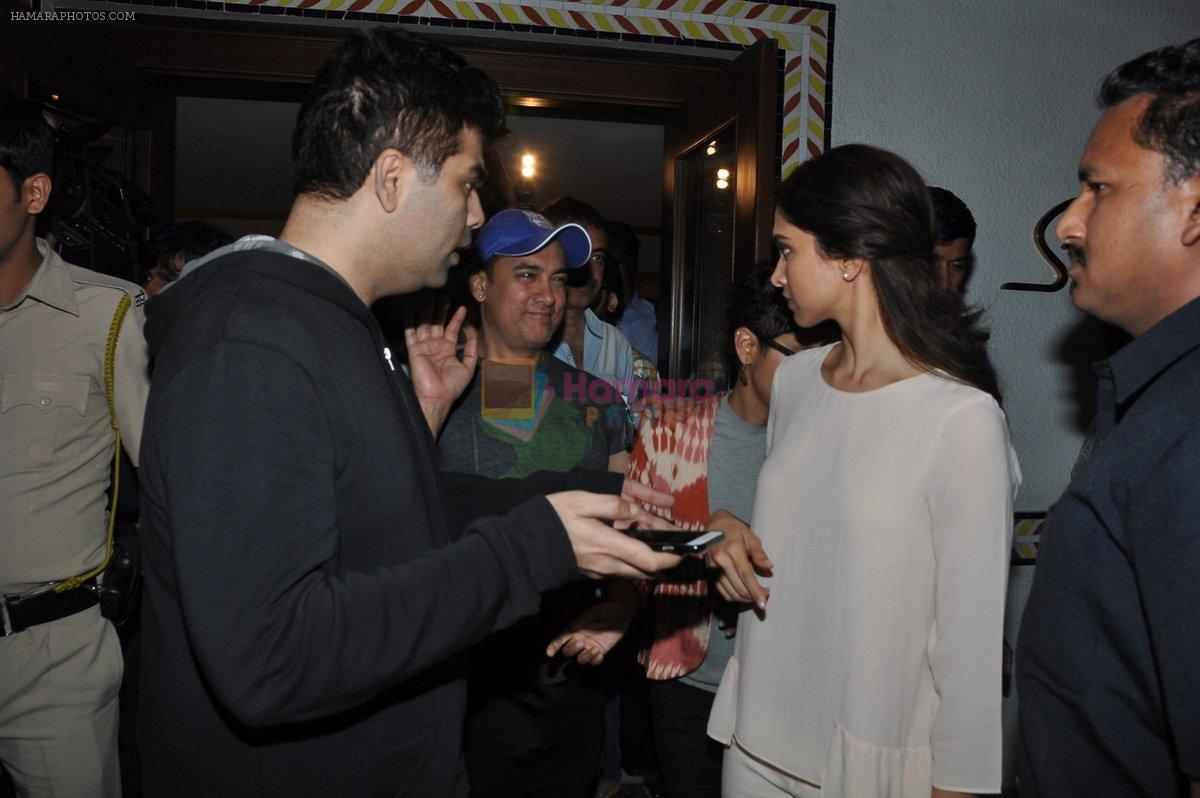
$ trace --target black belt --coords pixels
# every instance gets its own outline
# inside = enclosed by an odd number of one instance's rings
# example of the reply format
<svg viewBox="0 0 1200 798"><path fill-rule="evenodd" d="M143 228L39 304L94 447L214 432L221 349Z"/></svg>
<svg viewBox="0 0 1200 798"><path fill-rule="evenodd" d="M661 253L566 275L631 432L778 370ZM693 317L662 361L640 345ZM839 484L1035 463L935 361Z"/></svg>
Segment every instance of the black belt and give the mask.
<svg viewBox="0 0 1200 798"><path fill-rule="evenodd" d="M64 618L86 610L98 603L95 579L89 579L78 587L61 592L48 591L31 595L0 595L0 637L5 637L25 630L31 627Z"/></svg>

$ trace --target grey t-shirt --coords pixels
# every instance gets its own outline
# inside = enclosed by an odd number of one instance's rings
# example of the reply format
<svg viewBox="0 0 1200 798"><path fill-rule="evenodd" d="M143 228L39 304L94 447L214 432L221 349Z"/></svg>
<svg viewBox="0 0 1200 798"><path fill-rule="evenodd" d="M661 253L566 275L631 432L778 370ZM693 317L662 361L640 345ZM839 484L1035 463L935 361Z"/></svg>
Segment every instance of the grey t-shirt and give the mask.
<svg viewBox="0 0 1200 798"><path fill-rule="evenodd" d="M607 471L609 457L630 447L633 435L624 405L618 393L609 384L542 353L536 368L523 375L521 371L491 371L485 362L445 422L438 443L441 469L493 478L522 478L538 470L563 472L578 468ZM490 636L474 650L471 659L472 688L508 695L564 681L588 666L576 667L559 657L550 661L544 654L545 645L582 611L596 601L595 583L580 582L543 593L540 612Z"/></svg>
<svg viewBox="0 0 1200 798"><path fill-rule="evenodd" d="M707 477L710 511L724 509L749 523L752 516L758 476L765 459L766 428L750 424L730 407L727 396L722 398L716 412L713 435L708 456ZM734 639L726 637L725 630L719 628L717 614L711 624L706 658L698 669L680 678L683 683L716 693L727 663L734 650ZM718 609L725 603L718 596L716 601Z"/></svg>
<svg viewBox="0 0 1200 798"><path fill-rule="evenodd" d="M485 363L481 365L469 387L449 415L439 438L441 468L450 472L475 474L491 478L522 478L538 470L564 472L576 468L607 470L609 457L630 447L634 435L619 394L607 383L569 366L544 353L531 374L533 385L524 387L528 401L520 396L523 386L513 387L511 374L489 386L484 384ZM525 404L526 412L510 407Z"/></svg>

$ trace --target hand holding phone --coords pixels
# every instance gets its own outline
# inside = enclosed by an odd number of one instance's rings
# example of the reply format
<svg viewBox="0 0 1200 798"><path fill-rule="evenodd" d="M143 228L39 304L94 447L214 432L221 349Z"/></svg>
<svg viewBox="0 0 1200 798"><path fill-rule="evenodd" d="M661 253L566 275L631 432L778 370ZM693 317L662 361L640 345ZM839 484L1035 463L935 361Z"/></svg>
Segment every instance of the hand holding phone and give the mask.
<svg viewBox="0 0 1200 798"><path fill-rule="evenodd" d="M722 540L725 535L718 531L659 530L650 529L646 530L632 530L631 534L650 548L656 551L680 554L701 552L706 548Z"/></svg>

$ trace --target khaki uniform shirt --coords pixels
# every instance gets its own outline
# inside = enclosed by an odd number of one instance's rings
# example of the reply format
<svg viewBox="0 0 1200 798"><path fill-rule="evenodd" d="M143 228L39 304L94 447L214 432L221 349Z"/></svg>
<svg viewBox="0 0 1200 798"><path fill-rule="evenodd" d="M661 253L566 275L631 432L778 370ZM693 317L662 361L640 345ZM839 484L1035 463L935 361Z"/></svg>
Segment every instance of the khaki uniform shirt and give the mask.
<svg viewBox="0 0 1200 798"><path fill-rule="evenodd" d="M147 346L142 333L144 292L132 283L67 264L40 239L36 242L44 260L23 293L12 303L0 309L0 593L20 593L88 571L103 561L107 529L107 496L115 443L104 387L104 357L108 332L123 292L135 299L121 327L114 363L114 400L124 446L136 466L149 383Z"/></svg>

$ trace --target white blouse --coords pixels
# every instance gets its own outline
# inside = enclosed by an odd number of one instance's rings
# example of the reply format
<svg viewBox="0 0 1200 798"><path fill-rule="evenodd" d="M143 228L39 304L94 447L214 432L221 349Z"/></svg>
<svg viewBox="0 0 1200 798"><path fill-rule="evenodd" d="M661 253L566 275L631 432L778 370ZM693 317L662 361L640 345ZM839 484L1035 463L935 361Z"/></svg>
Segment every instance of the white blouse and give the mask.
<svg viewBox="0 0 1200 798"><path fill-rule="evenodd" d="M1001 695L1002 635L1014 496L1021 477L1002 410L988 394L932 372L867 392L849 393L828 386L820 371L831 345L790 356L775 374L767 439L768 456L759 478L752 526L775 566L765 620L744 612L739 622L735 654L727 666L709 723L709 735L728 745L733 738L755 757L795 777L817 784L828 796L929 798L931 787L977 793L999 792L1001 785Z"/></svg>

